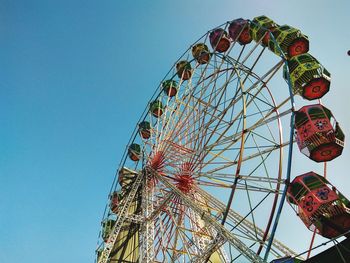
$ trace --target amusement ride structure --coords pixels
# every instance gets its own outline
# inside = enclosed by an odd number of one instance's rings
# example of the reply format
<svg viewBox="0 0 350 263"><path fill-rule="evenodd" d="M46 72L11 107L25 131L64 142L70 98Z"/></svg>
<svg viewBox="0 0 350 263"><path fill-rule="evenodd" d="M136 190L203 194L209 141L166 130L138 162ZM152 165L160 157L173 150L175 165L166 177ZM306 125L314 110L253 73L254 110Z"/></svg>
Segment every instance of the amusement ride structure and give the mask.
<svg viewBox="0 0 350 263"><path fill-rule="evenodd" d="M161 82L142 115L128 144L112 186L103 218L96 255L96 263L119 262L298 262L304 260L288 246L276 239L275 235L285 203L289 203L305 226L311 230L310 234L318 234L330 239L349 234L350 226L350 203L328 180L333 175L326 176L307 170L302 175L292 175L292 162L293 152L298 150L314 162L325 163L341 155L345 136L330 110L321 104L320 98L329 92L331 79L330 74L322 64L309 53L309 39L299 30L287 25L279 25L266 16L259 16L252 20L238 19L223 24L206 33L183 54Z"/></svg>

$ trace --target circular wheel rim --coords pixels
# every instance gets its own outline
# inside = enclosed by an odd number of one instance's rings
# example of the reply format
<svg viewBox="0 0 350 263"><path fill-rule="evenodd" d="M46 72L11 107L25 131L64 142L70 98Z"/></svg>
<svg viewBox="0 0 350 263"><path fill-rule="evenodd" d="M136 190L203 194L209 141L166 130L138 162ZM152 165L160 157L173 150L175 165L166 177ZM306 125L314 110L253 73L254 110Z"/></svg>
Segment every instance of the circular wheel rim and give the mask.
<svg viewBox="0 0 350 263"><path fill-rule="evenodd" d="M169 202L168 208L159 209L157 218L153 219L153 228L152 256L155 261L164 262L174 257L169 251L178 251L174 254L181 254L181 247L188 250L182 256L174 256L179 260L196 260L203 252L201 243L216 239L217 229L203 227L196 230L198 211L186 211L181 195L169 197L170 189L162 180L172 184L183 194L191 197L197 204L206 207L210 215L225 227L231 227L230 232L237 237L257 255L266 248L267 240L283 180L283 155L282 148L290 143L283 142L282 127L280 117L288 114L291 110L286 107L289 96L276 102L268 86L278 71L282 76L281 69L285 60L278 60L261 75L253 72L265 51L257 45L248 50L243 46L238 45L235 39L226 54L212 53L209 64L197 63L192 57L190 62L194 65L190 80L179 79L178 94L172 98L160 91L156 92L151 100L160 99L166 107L161 117L156 118L146 109L140 120L150 121L152 128L152 136L144 141L135 130L130 142L138 141L142 146L142 159L138 162L130 163L125 153L120 167L130 166L136 171L148 171L147 182L143 182L143 197L139 197L140 206L145 205L145 199L151 200L152 211L161 203ZM266 210L265 203L269 203L269 212L260 228L255 228L257 238L253 241L251 236L243 236L244 222L257 223L254 215L259 209ZM223 189L230 188L230 198L219 207L227 206L225 211L214 212L214 206L219 204L216 197L212 203L213 196L203 191L213 186ZM232 123L222 118L212 130L208 128L199 135L200 127L214 123L215 113L225 114L234 108L239 108L240 112ZM230 209L240 197L240 192L245 186L246 204L250 206L247 211L242 210L234 220ZM217 255L222 259L229 257L233 259L241 256L242 252L225 241ZM266 164L271 165L267 160L271 154L278 155L273 178L267 173ZM182 211L177 216L183 223L182 227L173 220L168 233L159 227L172 219L175 211ZM234 141L233 145L238 145L235 150L231 149L230 155L223 156L218 147L230 144L230 140ZM187 237L178 248L173 239L178 239L180 231L190 233L193 238ZM229 137L215 137L216 130L236 131ZM281 252L294 253L283 246L278 249L272 249L272 253L275 257L280 256ZM175 65L164 79L177 79ZM267 196L271 194L272 198L249 196L254 192L267 192ZM243 165L260 157L262 162L248 167ZM216 151L220 151L220 157L212 157L208 162L207 156ZM214 93L206 94L202 87L218 89ZM181 134L197 134L197 140L189 141L190 136L181 136ZM255 176L262 166L266 172L266 176ZM208 43L208 33L196 42ZM179 60L190 57L190 47ZM220 170L226 172L228 168L232 168L231 177L227 173L217 174ZM206 113L199 108L200 103L206 105ZM232 106L224 106L230 101L235 101ZM199 119L190 115L197 111ZM182 167L187 163L191 168L186 170ZM197 238L207 232L207 238ZM139 258L145 254L133 252ZM193 250L186 245L195 243ZM228 97L229 91L234 91L232 97ZM140 250L140 246L135 246L133 251ZM167 246L161 240L165 240L168 235ZM250 66L244 65L253 58ZM274 122L274 131L269 127ZM254 186L257 180L261 187ZM182 162L174 157L181 156ZM195 153L201 151L204 157ZM225 161L215 163L219 158ZM185 180L179 180L185 178L186 174L190 176ZM224 153L230 152L227 146ZM209 169L213 164L218 167ZM236 57L230 57L231 51ZM208 152L208 145L213 148ZM262 141L271 143L263 145ZM221 85L221 89L213 87ZM281 115L279 109L284 109ZM254 112L252 104L256 107ZM255 117L260 114L260 119Z"/></svg>

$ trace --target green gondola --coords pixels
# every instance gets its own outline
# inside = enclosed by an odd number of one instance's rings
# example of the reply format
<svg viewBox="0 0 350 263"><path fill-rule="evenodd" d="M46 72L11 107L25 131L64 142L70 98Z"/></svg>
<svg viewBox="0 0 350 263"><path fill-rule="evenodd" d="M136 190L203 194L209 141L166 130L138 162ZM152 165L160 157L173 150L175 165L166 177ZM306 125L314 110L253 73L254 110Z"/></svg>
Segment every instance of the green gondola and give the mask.
<svg viewBox="0 0 350 263"><path fill-rule="evenodd" d="M144 139L149 139L151 135L151 126L149 122L147 121L141 121L143 122L139 123L139 132L140 136Z"/></svg>
<svg viewBox="0 0 350 263"><path fill-rule="evenodd" d="M274 29L272 33L275 39L270 38L268 42L268 46L271 51L278 55L282 55L279 48L280 47L284 55L289 58L308 52L309 48L309 42L308 37L302 34L301 31L288 25L279 26ZM276 42L278 45L277 47Z"/></svg>
<svg viewBox="0 0 350 263"><path fill-rule="evenodd" d="M177 93L177 88L178 84L177 81L173 80L166 80L162 83L162 87L164 92L167 96L172 97L176 95Z"/></svg>
<svg viewBox="0 0 350 263"><path fill-rule="evenodd" d="M111 219L107 219L103 221L102 222L102 237L105 242L107 242L108 239L111 233L116 222L115 220Z"/></svg>
<svg viewBox="0 0 350 263"><path fill-rule="evenodd" d="M134 161L138 161L140 159L141 151L141 146L138 144L134 143L130 145L128 149L128 154L130 159Z"/></svg>
<svg viewBox="0 0 350 263"><path fill-rule="evenodd" d="M277 25L274 21L267 17L262 15L254 18L250 25L250 34L255 41L257 42L261 41L261 45L266 47L268 44L270 37L270 31L273 31L277 26Z"/></svg>
<svg viewBox="0 0 350 263"><path fill-rule="evenodd" d="M150 112L151 112L153 116L158 118L158 117L162 116L164 108L162 102L158 100L153 101L150 105Z"/></svg>
<svg viewBox="0 0 350 263"><path fill-rule="evenodd" d="M288 79L287 75L287 71L289 71L290 79L294 94L298 94L307 100L311 100L318 99L325 95L329 91L330 85L330 73L311 55L306 53L291 58L288 62L288 68L284 67L284 73L283 75L286 80Z"/></svg>

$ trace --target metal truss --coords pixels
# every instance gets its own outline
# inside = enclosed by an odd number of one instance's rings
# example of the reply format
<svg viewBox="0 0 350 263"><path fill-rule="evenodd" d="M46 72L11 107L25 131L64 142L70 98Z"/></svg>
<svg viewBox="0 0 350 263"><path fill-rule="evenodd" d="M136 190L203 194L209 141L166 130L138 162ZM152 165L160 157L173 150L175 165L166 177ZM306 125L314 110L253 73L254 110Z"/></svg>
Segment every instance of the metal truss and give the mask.
<svg viewBox="0 0 350 263"><path fill-rule="evenodd" d="M201 255L200 258L205 258L206 256L209 258L211 254L218 250L219 254L225 263L229 261L225 253L224 249L220 248L226 240L217 235L216 232L213 228L205 227L204 231L208 232L208 235L194 235L193 239L195 244L195 249L198 255ZM204 222L197 213L190 209L189 213L194 222L195 223L191 223L192 229L196 232L200 232L204 230L199 226L200 222ZM193 193L194 197L194 200L199 200L204 201L202 196L197 193ZM190 261L193 262L199 262L197 256ZM214 239L211 237L215 237Z"/></svg>
<svg viewBox="0 0 350 263"><path fill-rule="evenodd" d="M226 240L221 236L217 235L211 242L207 244L207 246L200 251L199 256L196 257L191 260L191 262L196 263L201 263L207 261L213 253L219 249L225 242ZM229 261L224 261L227 262Z"/></svg>
<svg viewBox="0 0 350 263"><path fill-rule="evenodd" d="M154 188L148 174L145 174L143 182L142 201L143 214L146 219L144 223L142 228L141 255L142 262L148 263L153 262L154 256L154 245L153 247L155 230L154 224L154 220L149 220L150 217L153 217L154 211L153 202Z"/></svg>
<svg viewBox="0 0 350 263"><path fill-rule="evenodd" d="M137 176L128 195L125 200L124 204L122 208L118 213L118 217L111 233L106 243L105 244L104 248L98 261L98 263L107 263L112 250L120 232L125 221L129 220L135 217L128 215L128 211L131 204L134 199L137 192L142 182L143 174L142 172L137 175Z"/></svg>

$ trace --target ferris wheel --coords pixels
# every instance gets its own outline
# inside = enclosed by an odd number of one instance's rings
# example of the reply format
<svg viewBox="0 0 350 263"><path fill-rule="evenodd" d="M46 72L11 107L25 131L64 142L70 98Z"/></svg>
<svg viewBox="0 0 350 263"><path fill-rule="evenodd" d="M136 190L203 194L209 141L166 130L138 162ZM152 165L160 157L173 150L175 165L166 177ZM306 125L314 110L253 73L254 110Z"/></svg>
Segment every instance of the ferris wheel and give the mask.
<svg viewBox="0 0 350 263"><path fill-rule="evenodd" d="M309 54L309 39L299 30L287 25L279 25L266 16L259 16L252 20L236 19L221 25L207 32L183 54L160 83L137 124L125 151L112 186L102 223L96 257L97 263L114 262L266 262L286 258L298 259L298 252L274 238L285 202L293 207L302 221L312 232L331 238L344 234L350 229L349 201L323 176L307 171L300 176L291 175L293 144L297 142L299 150L313 161L327 162L341 155L344 144L344 134L329 109L323 106L319 101L330 89L330 74L315 57ZM297 110L294 96L302 102Z"/></svg>

